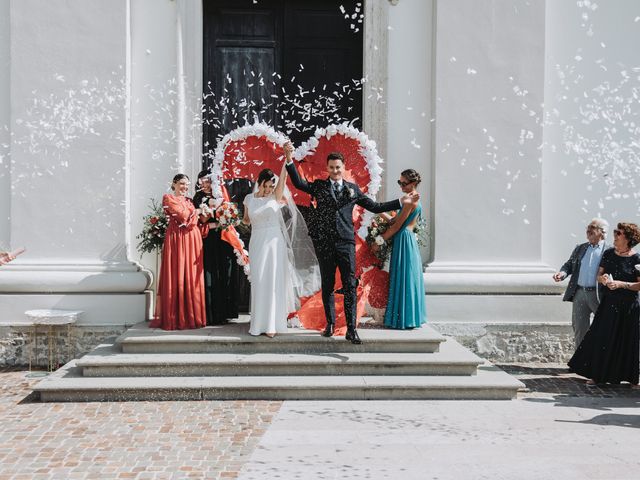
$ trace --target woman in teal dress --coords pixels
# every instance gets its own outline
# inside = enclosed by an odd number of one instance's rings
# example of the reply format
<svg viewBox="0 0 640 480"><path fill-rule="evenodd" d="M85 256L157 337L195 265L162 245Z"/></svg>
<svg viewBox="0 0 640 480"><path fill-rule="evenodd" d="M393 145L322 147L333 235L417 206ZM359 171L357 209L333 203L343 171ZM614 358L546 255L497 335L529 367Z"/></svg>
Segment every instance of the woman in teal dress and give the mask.
<svg viewBox="0 0 640 480"><path fill-rule="evenodd" d="M409 329L419 327L426 322L426 309L422 262L414 229L422 214L422 209L419 204L404 205L395 218L390 221L390 226L382 236L385 241L392 238L392 250L390 264L390 285L387 306L384 319L384 327L398 329ZM414 193L421 180L419 175L414 169L409 169L402 172L398 183L404 193Z"/></svg>

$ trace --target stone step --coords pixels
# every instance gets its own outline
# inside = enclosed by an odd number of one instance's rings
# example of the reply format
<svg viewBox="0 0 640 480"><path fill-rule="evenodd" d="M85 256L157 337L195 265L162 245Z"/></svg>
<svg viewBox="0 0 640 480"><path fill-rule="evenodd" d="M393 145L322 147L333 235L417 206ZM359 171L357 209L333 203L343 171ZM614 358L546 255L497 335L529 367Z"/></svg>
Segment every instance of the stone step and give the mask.
<svg viewBox="0 0 640 480"><path fill-rule="evenodd" d="M240 376L272 376L389 375L473 375L483 360L464 348L452 338L441 345L439 352L431 353L364 353L354 352L332 353L254 353L248 354L226 353L140 353L136 354L122 353L114 345L102 345L75 362L85 377L142 377L219 376L223 377Z"/></svg>
<svg viewBox="0 0 640 480"><path fill-rule="evenodd" d="M412 330L397 330L360 328L358 332L363 341L363 345L353 345L341 337L324 338L316 331L294 328L288 329L288 333L279 335L272 339L265 336L254 337L248 334L248 323L242 322L218 326L212 326L196 330L168 331L149 328L147 323L138 324L121 335L116 341L123 353L232 353L236 354L263 353L429 353L438 351L440 345L446 338L428 326Z"/></svg>
<svg viewBox="0 0 640 480"><path fill-rule="evenodd" d="M34 389L44 402L204 400L392 400L461 399L512 399L524 384L488 363L479 368L476 376L299 376L203 377L152 377L142 380L136 377L98 378L84 377L74 360L40 382Z"/></svg>

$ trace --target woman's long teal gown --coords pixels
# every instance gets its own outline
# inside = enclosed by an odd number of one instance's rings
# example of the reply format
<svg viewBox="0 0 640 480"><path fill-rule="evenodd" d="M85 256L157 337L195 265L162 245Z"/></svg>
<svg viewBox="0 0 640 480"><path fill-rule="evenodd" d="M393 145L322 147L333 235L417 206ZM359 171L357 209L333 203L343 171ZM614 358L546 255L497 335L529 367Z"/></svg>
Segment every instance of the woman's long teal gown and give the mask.
<svg viewBox="0 0 640 480"><path fill-rule="evenodd" d="M387 306L384 319L384 327L399 329L407 329L419 327L426 322L426 305L422 263L418 244L415 233L406 227L421 215L422 210L419 204L416 209L409 215L398 232L393 237L392 251L390 263L390 285Z"/></svg>

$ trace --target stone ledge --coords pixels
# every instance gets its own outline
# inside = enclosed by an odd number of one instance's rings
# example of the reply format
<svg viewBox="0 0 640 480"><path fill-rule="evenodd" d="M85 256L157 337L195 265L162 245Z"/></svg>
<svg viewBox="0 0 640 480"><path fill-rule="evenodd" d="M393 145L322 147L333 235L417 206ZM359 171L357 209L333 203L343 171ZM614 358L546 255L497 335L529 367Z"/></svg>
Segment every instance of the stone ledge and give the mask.
<svg viewBox="0 0 640 480"><path fill-rule="evenodd" d="M495 363L528 363L532 362L553 363L566 363L574 352L573 330L570 324L545 323L541 322L537 324L501 323L457 323L451 322L439 323L435 322L430 325L444 335L448 335L453 337L464 346L483 358Z"/></svg>
<svg viewBox="0 0 640 480"><path fill-rule="evenodd" d="M342 400L427 399L512 399L524 384L499 369L489 365L482 365L475 376L402 376L398 377L378 376L336 376L290 377L267 376L251 377L150 377L141 383L139 378L83 378L74 361L41 381L34 389L43 401L132 401L253 399L258 400Z"/></svg>
<svg viewBox="0 0 640 480"><path fill-rule="evenodd" d="M127 328L123 326L83 327L73 327L71 331L71 358L67 357L68 345L65 327L55 328L54 335L60 363L64 364L89 352L96 346L119 335ZM25 366L29 364L29 350L31 346L33 326L0 326L0 366ZM46 368L48 356L47 327L39 327L37 331L38 341L33 343L33 360L38 359L38 365Z"/></svg>

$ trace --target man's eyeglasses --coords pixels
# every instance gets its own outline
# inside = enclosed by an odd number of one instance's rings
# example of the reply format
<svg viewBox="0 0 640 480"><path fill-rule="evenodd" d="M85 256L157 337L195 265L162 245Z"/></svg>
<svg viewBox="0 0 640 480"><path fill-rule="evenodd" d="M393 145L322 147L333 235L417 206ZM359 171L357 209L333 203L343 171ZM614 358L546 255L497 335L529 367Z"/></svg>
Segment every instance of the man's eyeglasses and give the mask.
<svg viewBox="0 0 640 480"><path fill-rule="evenodd" d="M415 182L412 181L408 182L404 182L400 180L397 181L397 182L399 186L404 187L409 185Z"/></svg>
<svg viewBox="0 0 640 480"><path fill-rule="evenodd" d="M621 230L616 229L615 228L613 232L615 236L619 236L624 234L623 233Z"/></svg>

